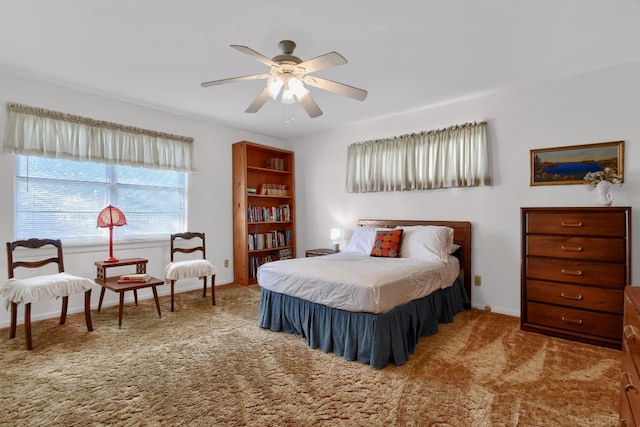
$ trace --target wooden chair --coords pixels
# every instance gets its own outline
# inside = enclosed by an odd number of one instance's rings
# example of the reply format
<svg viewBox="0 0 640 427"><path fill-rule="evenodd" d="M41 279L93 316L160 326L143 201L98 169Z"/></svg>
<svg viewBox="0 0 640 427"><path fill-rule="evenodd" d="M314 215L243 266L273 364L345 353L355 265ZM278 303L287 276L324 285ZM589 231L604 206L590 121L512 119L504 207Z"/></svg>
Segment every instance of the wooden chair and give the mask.
<svg viewBox="0 0 640 427"><path fill-rule="evenodd" d="M171 287L171 311L174 312L174 285L176 280L187 278L198 278L203 280L203 297L206 297L207 287L207 277L211 275L211 285L212 305L216 305L215 298L215 279L216 269L210 261L206 260L205 237L205 233L193 232L171 234L170 255L171 262L166 266L165 277L165 281L170 281ZM201 252L201 259L194 259L175 261L175 254L178 252L186 254L197 252ZM177 243L175 239L181 239Z"/></svg>
<svg viewBox="0 0 640 427"><path fill-rule="evenodd" d="M27 350L33 350L31 330L31 303L36 301L62 297L62 307L60 319L60 326L65 323L67 314L68 298L70 294L84 292L84 299L85 319L88 331L93 331L90 310L91 289L96 283L89 279L71 275L64 272L64 266L62 244L60 240L44 239L29 239L6 243L8 262L8 280L0 288L0 295L6 299L6 307L11 306L10 338L15 338L16 334L17 312L17 306L21 303L25 304L24 319L26 343ZM42 267L50 263L56 263L58 267L58 274L38 275L23 279L15 279L15 270L19 267L34 269ZM25 248L30 250L25 256L33 255L36 260L26 261L14 260L14 251L18 248ZM48 245L53 245L57 251L57 256L46 259L42 251L34 251Z"/></svg>

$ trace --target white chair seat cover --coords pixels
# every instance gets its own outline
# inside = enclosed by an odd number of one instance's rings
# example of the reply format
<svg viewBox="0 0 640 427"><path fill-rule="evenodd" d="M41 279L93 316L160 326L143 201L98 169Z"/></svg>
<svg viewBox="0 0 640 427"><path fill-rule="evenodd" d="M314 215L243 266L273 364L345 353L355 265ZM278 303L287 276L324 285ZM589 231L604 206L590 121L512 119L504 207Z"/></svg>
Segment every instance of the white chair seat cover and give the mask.
<svg viewBox="0 0 640 427"><path fill-rule="evenodd" d="M172 280L177 280L187 278L193 278L195 277L202 278L206 276L212 276L216 274L216 269L210 261L202 259L197 260L193 260L177 261L169 263L166 267L165 276L165 281L168 282Z"/></svg>
<svg viewBox="0 0 640 427"><path fill-rule="evenodd" d="M76 293L82 293L97 285L93 280L75 276L63 272L55 274L35 276L30 278L22 279L13 278L9 279L0 286L0 296L5 297L5 307L9 309L11 302L28 304L36 301L53 299L70 295Z"/></svg>

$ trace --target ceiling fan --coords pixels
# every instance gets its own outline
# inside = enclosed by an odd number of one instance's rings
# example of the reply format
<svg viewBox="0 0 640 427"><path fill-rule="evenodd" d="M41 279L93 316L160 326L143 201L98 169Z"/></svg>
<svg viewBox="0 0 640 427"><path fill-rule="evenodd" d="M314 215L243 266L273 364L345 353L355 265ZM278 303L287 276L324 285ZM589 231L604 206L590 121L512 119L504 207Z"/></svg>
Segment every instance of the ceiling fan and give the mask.
<svg viewBox="0 0 640 427"><path fill-rule="evenodd" d="M362 101L367 97L367 91L355 87L310 75L311 73L347 63L346 59L335 51L304 61L292 54L297 44L289 40L283 40L278 45L282 54L271 59L246 46L238 45L229 46L263 63L269 67L269 73L257 74L211 81L202 83L201 87L207 87L241 81L267 79L267 85L244 112L255 113L270 99L277 100L279 96L282 103L290 104L297 100L312 119L322 115L322 111L313 99L305 84Z"/></svg>

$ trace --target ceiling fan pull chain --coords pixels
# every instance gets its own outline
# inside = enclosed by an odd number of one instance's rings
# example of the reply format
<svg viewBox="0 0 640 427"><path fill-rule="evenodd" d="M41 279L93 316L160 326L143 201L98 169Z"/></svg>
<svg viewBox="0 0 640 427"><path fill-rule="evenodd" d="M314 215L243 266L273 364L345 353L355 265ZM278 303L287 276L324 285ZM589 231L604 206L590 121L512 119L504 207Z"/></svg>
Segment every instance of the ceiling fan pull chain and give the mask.
<svg viewBox="0 0 640 427"><path fill-rule="evenodd" d="M290 109L290 104L285 104L285 124L289 124L293 122L295 122L295 118L291 112Z"/></svg>

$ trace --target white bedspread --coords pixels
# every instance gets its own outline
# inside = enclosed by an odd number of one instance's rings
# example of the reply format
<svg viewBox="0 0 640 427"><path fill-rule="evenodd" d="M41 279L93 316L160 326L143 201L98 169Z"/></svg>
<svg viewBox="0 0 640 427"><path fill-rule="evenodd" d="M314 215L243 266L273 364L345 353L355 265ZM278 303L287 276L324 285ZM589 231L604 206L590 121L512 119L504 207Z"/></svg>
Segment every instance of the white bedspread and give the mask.
<svg viewBox="0 0 640 427"><path fill-rule="evenodd" d="M354 312L384 313L412 300L422 298L439 289L451 286L459 272L459 263L456 257L451 257L447 263L431 260L407 258L384 258L352 253L338 253L325 256L290 259L266 263L259 267L257 277L259 285L265 289L336 308Z"/></svg>

